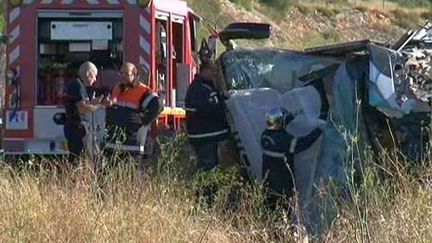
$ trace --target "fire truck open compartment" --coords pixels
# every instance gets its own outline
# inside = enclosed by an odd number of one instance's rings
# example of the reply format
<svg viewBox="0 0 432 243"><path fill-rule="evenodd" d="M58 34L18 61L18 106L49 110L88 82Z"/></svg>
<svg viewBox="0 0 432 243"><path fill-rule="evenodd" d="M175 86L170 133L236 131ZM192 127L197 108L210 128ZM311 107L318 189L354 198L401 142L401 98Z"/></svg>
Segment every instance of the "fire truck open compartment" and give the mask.
<svg viewBox="0 0 432 243"><path fill-rule="evenodd" d="M100 71L98 82L98 86L109 91L119 78L103 75L113 70L117 71L123 61L123 16L121 12L104 13L86 12L40 12L38 15L38 34L37 45L38 49L37 62L37 105L44 106L61 105L61 97L63 93L65 85L76 77L79 65L85 61L91 61L96 64Z"/></svg>
<svg viewBox="0 0 432 243"><path fill-rule="evenodd" d="M8 19L6 28L10 37L7 46L7 68L13 76L5 85L5 106L3 110L5 124L3 128L4 135L2 147L6 154L67 154L62 125L54 122L53 118L56 113L64 111L62 94L68 82L76 78L80 64L86 61L92 61L98 68L97 88L102 88L107 94L115 84L121 82L120 67L123 62L132 62L138 66L138 72L144 73L144 67L150 72L149 79L143 78L153 90L157 92L164 102L165 108L160 116L157 128L151 136L155 136L160 129L179 129L185 115L183 104L187 88L197 70L197 52L196 27L201 18L194 13L183 0L153 0L148 2L123 0L115 1L86 1L72 0L68 1L22 1L15 6L6 1L6 8ZM96 130L103 132L103 125Z"/></svg>
<svg viewBox="0 0 432 243"><path fill-rule="evenodd" d="M156 57L157 77L157 86L158 94L166 107L171 107L175 108L184 106L184 99L190 79L190 66L185 61L185 35L184 31L185 17L181 16L171 15L166 13L158 12L156 21L157 31L156 39L157 45Z"/></svg>

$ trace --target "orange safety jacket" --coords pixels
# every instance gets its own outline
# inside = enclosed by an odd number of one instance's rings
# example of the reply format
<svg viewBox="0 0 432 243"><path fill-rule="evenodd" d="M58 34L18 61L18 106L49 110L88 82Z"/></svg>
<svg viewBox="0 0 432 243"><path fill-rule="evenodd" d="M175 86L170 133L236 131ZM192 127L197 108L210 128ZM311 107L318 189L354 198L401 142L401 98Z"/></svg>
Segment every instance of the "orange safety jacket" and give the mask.
<svg viewBox="0 0 432 243"><path fill-rule="evenodd" d="M112 94L112 98L117 100L114 106L107 109L108 140L106 144L107 148L118 148L124 150L136 151L142 153L144 148L140 145L141 141L146 139L148 126L150 124L145 124L143 115L154 98L158 97L149 87L140 83L127 89L123 84L116 85L113 89ZM117 130L109 131L113 124L114 125L126 130L126 141L122 141L121 146L116 141L114 131ZM148 114L146 117L149 123L154 118L153 116L157 117L158 113L156 114ZM143 128L146 131L143 133ZM146 136L143 138L140 136Z"/></svg>
<svg viewBox="0 0 432 243"><path fill-rule="evenodd" d="M116 105L130 108L140 110L144 110L147 106L151 100L153 98L157 96L149 87L140 83L134 87L129 88L125 90L124 85L122 84L116 85L113 89L112 94L112 98L117 100Z"/></svg>

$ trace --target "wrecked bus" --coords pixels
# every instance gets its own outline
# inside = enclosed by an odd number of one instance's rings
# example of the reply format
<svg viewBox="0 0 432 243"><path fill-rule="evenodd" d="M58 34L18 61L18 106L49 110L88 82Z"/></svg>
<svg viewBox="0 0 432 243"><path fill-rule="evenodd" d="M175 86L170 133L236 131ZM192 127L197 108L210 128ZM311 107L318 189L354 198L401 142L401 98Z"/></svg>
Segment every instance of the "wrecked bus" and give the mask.
<svg viewBox="0 0 432 243"><path fill-rule="evenodd" d="M346 184L348 175L357 168L362 166L361 158L368 147L378 153L383 149L395 147L410 159L417 160L424 158L427 147L428 135L424 127L430 122L432 73L430 68L432 52L432 26L429 22L417 30L408 32L395 45L388 45L370 40L364 40L312 48L301 51L296 51L266 48L234 48L232 40L244 38L254 39L269 37L271 26L263 24L237 23L229 26L219 33L219 39L229 48L216 59L220 68L222 80L219 84L219 90L228 94L226 102L228 120L233 134L240 161L248 168L252 175L259 179L261 175L262 151L260 144L260 136L265 127L265 113L275 106L280 106L297 115L295 119L286 129L295 136L304 136L317 127L322 127L323 135L307 150L295 155L295 175L299 194L307 203L311 198L313 187L320 182L330 179ZM348 159L353 160L351 165L347 164Z"/></svg>

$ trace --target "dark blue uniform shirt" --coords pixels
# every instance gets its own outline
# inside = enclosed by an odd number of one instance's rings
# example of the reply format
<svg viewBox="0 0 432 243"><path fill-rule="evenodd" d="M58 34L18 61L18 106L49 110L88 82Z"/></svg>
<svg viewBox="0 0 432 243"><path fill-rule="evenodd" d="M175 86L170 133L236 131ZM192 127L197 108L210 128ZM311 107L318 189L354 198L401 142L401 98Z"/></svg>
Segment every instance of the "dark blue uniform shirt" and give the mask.
<svg viewBox="0 0 432 243"><path fill-rule="evenodd" d="M83 82L79 79L75 79L67 84L65 91L65 106L66 120L66 124L85 122L90 122L90 114L88 113L83 115L78 112L77 103L84 100L88 100L89 98L86 88Z"/></svg>

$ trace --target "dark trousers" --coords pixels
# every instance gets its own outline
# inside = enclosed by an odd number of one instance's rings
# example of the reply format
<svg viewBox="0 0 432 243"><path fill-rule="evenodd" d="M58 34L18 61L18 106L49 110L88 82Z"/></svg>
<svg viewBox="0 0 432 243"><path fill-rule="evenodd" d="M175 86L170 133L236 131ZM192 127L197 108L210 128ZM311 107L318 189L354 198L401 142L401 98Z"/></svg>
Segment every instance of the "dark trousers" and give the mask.
<svg viewBox="0 0 432 243"><path fill-rule="evenodd" d="M91 133L90 127L84 123L73 123L71 124L65 124L64 129L64 134L66 138L68 146L69 151L69 155L68 160L69 164L73 166L77 166L79 161L79 157L83 155L90 155L92 162L94 167L98 162L98 147L99 147L94 137ZM90 149L94 151L86 151Z"/></svg>
<svg viewBox="0 0 432 243"><path fill-rule="evenodd" d="M76 124L66 125L65 123L64 130L64 134L67 140L67 142L69 153L68 160L69 164L73 166L77 166L78 164L78 160L79 156L81 156L84 150L84 143L88 141L83 141L84 136L85 138L85 132L86 134L85 128L83 128L81 124Z"/></svg>
<svg viewBox="0 0 432 243"><path fill-rule="evenodd" d="M192 144L192 145L197 156L197 170L207 171L212 169L216 167L219 163L218 154L218 143L216 142L210 142L208 143L196 143Z"/></svg>
<svg viewBox="0 0 432 243"><path fill-rule="evenodd" d="M280 206L288 207L289 200L293 196L294 190L294 169L293 171L294 166L284 162L285 161L263 161L262 175L265 180L264 182L267 189L267 195L266 204L271 208L275 208L277 204L283 204Z"/></svg>

